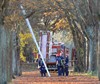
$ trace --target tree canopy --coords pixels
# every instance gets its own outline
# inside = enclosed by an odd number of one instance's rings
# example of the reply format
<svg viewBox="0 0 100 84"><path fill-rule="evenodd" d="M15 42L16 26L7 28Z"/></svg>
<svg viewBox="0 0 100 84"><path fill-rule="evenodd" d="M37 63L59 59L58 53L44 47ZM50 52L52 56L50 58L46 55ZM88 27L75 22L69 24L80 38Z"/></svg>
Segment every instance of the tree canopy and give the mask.
<svg viewBox="0 0 100 84"><path fill-rule="evenodd" d="M31 24L36 36L39 31L40 30L57 32L55 31L64 31L69 32L71 36L69 36L69 38L73 38L76 50L77 51L75 60L77 60L78 61L74 63L77 65L73 68L75 68L75 71L83 72L88 71L95 73L95 72L98 73L99 81L100 79L100 67L99 69L100 63L100 21L100 0L0 0L0 28L2 29L1 32L3 31L6 35L5 34L5 38L8 44L6 45L12 44L12 42L8 42L6 38L12 39L12 32L16 32L16 37L20 38L19 37L19 33L23 32L26 33L26 32L28 33L27 27L25 24L25 18L29 18ZM21 4L24 8L26 12L26 15L23 15L20 6ZM0 51L2 52L5 47L3 47ZM3 41L1 42L1 46L2 48ZM0 55L1 59L3 54ZM7 53L10 54L10 51ZM2 33L0 34L2 34L1 36L4 34ZM4 39L1 37L0 37L0 38ZM18 43L17 46L19 46ZM10 47L12 45L8 46ZM6 53L5 57L7 55Z"/></svg>

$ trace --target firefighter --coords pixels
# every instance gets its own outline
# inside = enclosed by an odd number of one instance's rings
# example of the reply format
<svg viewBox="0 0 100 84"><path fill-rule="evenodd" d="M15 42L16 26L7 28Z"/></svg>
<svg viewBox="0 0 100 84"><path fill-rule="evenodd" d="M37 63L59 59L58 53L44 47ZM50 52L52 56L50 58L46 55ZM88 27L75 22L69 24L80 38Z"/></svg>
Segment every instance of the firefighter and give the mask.
<svg viewBox="0 0 100 84"><path fill-rule="evenodd" d="M44 64L42 60L42 59L41 57L38 61L38 66L40 67L37 67L41 70L40 71L42 77L45 76L46 76L46 70Z"/></svg>
<svg viewBox="0 0 100 84"><path fill-rule="evenodd" d="M68 55L66 55L65 60L65 72L67 77L69 73L68 69L68 65L69 61Z"/></svg>
<svg viewBox="0 0 100 84"><path fill-rule="evenodd" d="M56 62L57 66L58 76L61 76L61 60L60 56L58 57L57 58L57 64Z"/></svg>
<svg viewBox="0 0 100 84"><path fill-rule="evenodd" d="M65 65L65 61L63 57L61 60L61 75L64 76L65 68L64 63Z"/></svg>
<svg viewBox="0 0 100 84"><path fill-rule="evenodd" d="M64 63L65 65L65 61L63 53L62 52L60 58L61 56L61 75L64 76L65 68Z"/></svg>
<svg viewBox="0 0 100 84"><path fill-rule="evenodd" d="M61 59L61 54L59 54L61 53L57 54L57 60L56 58L57 61L56 62L58 74L58 76L61 76L62 74L62 70L61 63L62 57Z"/></svg>

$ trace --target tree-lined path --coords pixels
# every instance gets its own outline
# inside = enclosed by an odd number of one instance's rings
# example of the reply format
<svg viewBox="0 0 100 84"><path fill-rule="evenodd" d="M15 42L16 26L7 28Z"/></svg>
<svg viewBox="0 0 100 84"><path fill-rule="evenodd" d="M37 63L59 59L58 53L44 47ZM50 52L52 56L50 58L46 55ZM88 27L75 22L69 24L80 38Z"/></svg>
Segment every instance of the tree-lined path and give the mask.
<svg viewBox="0 0 100 84"><path fill-rule="evenodd" d="M50 71L51 77L45 76L47 77L41 77L40 74L39 69L36 68L38 67L33 67L32 68L33 64L23 64L23 66L22 71L23 71L21 76L17 76L15 79L14 78L10 84L99 84L100 82L96 76L92 76L88 74L84 73L86 74L80 73L74 73L76 72L73 73L72 71L68 77L64 76L57 76L57 72L55 71Z"/></svg>
<svg viewBox="0 0 100 84"><path fill-rule="evenodd" d="M19 77L18 77L15 79L13 79L11 84L99 84L100 83L96 77L92 77L84 75L71 75L67 77L60 76L59 78L57 75L57 73L52 73L52 75L51 73L52 77L40 77L40 75L38 71L34 71L30 72L23 72L23 75Z"/></svg>
<svg viewBox="0 0 100 84"><path fill-rule="evenodd" d="M92 83L96 84L99 79L100 82L100 0L0 0L0 84L7 84L7 83L12 81L12 79L14 84L18 83L19 84L17 81L27 82L27 83L31 81L35 82L37 80L33 80L36 79L42 81L52 80L58 82L64 80L62 81L67 81L69 82L72 78L72 80L77 82L78 83L87 81L87 83L93 84ZM34 63L34 62L40 53L38 53L39 51L35 44L37 42L33 42L32 36L34 36L30 32L28 28L30 27L29 23L30 22L31 25L34 33L37 40L38 44L40 43L39 40L43 40L39 38L39 34L40 30L41 30L45 32L51 31L53 35L53 40L57 41L62 42L64 43L66 48L68 47L71 54L69 55L70 59L70 60L74 61L75 66L74 67L74 72L79 73L83 73L83 72L87 73L91 73L92 76L96 76L98 78L88 78L88 76L74 76L74 74L69 76L68 78L64 77L56 77L56 76L48 78L49 77L43 78L39 77L37 72L36 71L37 76L34 76L35 72L23 73L22 74L21 66L22 68L22 63L27 63L31 62ZM75 52L71 52L72 48L74 48ZM15 79L13 81L14 75L18 77ZM26 11L26 14L23 14L22 11ZM26 25L25 19L27 22L29 18L29 21ZM24 9L21 9L21 5L22 5ZM46 52L50 49L45 49ZM48 41L46 45L48 48ZM45 55L49 56L48 53ZM74 56L71 55L74 53Z"/></svg>

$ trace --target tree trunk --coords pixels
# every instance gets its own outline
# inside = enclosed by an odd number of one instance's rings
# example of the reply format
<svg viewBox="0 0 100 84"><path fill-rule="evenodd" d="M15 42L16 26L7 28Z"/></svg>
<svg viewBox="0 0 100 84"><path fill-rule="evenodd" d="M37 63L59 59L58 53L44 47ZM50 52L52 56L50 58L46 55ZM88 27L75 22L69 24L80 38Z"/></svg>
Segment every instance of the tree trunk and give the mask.
<svg viewBox="0 0 100 84"><path fill-rule="evenodd" d="M87 40L87 60L86 58L87 64L87 72L89 69L89 40Z"/></svg>
<svg viewBox="0 0 100 84"><path fill-rule="evenodd" d="M16 57L17 69L16 67L17 71L16 69L17 73L16 75L20 76L22 73L21 65L20 56L20 50L19 41L18 32L17 30L16 39L16 47L17 45L16 52Z"/></svg>
<svg viewBox="0 0 100 84"><path fill-rule="evenodd" d="M1 61L0 66L0 84L8 83L7 82L7 78L6 69L7 71L6 66L6 59L5 54L6 54L5 50L7 46L6 45L6 38L5 40L6 36L6 33L4 28L1 24L0 27L0 63Z"/></svg>
<svg viewBox="0 0 100 84"><path fill-rule="evenodd" d="M16 75L18 76L22 74L21 67L20 59L20 55L19 52L20 54L19 43L19 39L15 30L13 33L13 41L12 39L13 43L12 56L13 54L12 59L12 69L13 73L12 71L14 77L15 74Z"/></svg>
<svg viewBox="0 0 100 84"><path fill-rule="evenodd" d="M12 34L11 30L6 29L7 33L6 31L7 36L6 40L7 46L6 52L7 50L6 54L7 58L6 56L7 60L6 58L7 64L6 62L7 68L7 80L8 82L11 81L12 77Z"/></svg>
<svg viewBox="0 0 100 84"><path fill-rule="evenodd" d="M100 80L100 28L99 26L98 33L98 51L97 62L98 74L99 82Z"/></svg>
<svg viewBox="0 0 100 84"><path fill-rule="evenodd" d="M5 29L3 25L0 25L0 63L1 61L0 66L0 84L7 84L7 81L11 81L11 75L12 73L11 70L12 72L11 67L11 63L12 57L11 50L12 52L11 47L11 38L9 30Z"/></svg>
<svg viewBox="0 0 100 84"><path fill-rule="evenodd" d="M89 71L92 71L92 62L93 58L92 60L93 56L93 41L91 39L89 42Z"/></svg>
<svg viewBox="0 0 100 84"><path fill-rule="evenodd" d="M12 68L13 78L15 74L16 76L17 72L17 70L16 72L17 68L17 60L16 62L17 58L16 55L17 57L16 52L17 54L16 49L16 34L15 30L12 34L12 39L13 45L12 49L13 47L12 52Z"/></svg>

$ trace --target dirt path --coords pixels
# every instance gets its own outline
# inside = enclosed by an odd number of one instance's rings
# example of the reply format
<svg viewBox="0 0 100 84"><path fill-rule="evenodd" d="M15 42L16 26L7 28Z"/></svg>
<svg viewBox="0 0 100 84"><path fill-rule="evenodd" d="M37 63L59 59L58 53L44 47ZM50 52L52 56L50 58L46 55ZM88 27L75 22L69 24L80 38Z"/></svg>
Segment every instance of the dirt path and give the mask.
<svg viewBox="0 0 100 84"><path fill-rule="evenodd" d="M16 77L16 79L13 79L11 84L100 84L100 83L96 77L85 76L81 75L69 75L68 77L64 76L62 76L58 77L56 73L51 73L51 76L53 77L40 77L40 75L38 71L33 71L31 72L23 72L23 75L19 77Z"/></svg>

